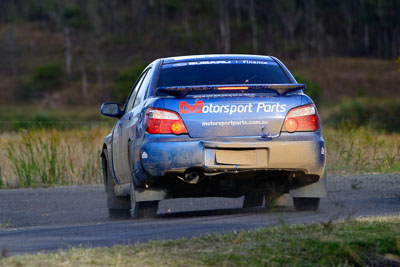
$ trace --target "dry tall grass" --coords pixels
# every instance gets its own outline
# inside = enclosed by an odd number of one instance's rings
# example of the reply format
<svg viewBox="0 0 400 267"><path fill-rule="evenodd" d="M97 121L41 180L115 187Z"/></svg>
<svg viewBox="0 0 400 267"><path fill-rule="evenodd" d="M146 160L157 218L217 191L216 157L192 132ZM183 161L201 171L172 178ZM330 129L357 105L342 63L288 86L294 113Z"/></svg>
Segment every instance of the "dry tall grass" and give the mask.
<svg viewBox="0 0 400 267"><path fill-rule="evenodd" d="M109 127L100 127L89 130L66 130L46 129L27 131L16 133L8 133L0 135L0 186L7 187L27 187L32 186L76 184L85 184L102 183L102 177L100 155L100 151L103 139L109 131Z"/></svg>
<svg viewBox="0 0 400 267"><path fill-rule="evenodd" d="M323 132L327 145L327 164L329 172L350 173L387 173L400 172L400 134L396 133L386 134L388 133L379 133L375 131L361 127L334 129L325 127Z"/></svg>
<svg viewBox="0 0 400 267"><path fill-rule="evenodd" d="M16 133L7 133L0 135L0 187L23 187L53 185L82 184L91 184L102 183L100 152L102 141L109 131L111 127L99 127L89 130L51 130L45 129L28 131ZM364 128L342 129L335 129L324 127L324 135L327 145L328 171L337 173L390 172L400 172L400 134L380 134Z"/></svg>

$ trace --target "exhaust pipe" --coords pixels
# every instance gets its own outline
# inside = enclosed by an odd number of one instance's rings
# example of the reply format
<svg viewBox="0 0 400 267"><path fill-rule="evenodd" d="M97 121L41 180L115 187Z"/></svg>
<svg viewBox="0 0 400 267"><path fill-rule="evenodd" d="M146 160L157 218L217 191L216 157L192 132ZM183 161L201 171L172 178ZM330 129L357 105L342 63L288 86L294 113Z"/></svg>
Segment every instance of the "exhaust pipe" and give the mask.
<svg viewBox="0 0 400 267"><path fill-rule="evenodd" d="M193 171L191 172L185 173L185 180L190 181L194 180L198 180L200 177L199 173L195 171Z"/></svg>
<svg viewBox="0 0 400 267"><path fill-rule="evenodd" d="M191 184L197 184L204 176L204 172L200 169L188 169L184 174L184 181L185 181Z"/></svg>

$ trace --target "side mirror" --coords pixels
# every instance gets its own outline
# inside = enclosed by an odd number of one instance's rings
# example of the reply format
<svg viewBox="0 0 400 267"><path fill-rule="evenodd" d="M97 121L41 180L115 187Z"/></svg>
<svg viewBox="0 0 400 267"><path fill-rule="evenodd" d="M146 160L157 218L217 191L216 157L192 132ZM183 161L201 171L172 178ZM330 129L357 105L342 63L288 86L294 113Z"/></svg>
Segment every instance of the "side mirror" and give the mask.
<svg viewBox="0 0 400 267"><path fill-rule="evenodd" d="M119 104L115 103L103 103L100 110L102 115L103 115L116 118L121 118L122 114L122 112L119 106Z"/></svg>

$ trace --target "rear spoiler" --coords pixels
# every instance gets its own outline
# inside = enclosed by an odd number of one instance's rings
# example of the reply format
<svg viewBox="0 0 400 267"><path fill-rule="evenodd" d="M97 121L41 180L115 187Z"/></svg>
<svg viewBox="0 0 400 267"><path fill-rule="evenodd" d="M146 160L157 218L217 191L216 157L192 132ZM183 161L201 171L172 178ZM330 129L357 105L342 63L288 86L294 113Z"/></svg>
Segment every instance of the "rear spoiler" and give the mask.
<svg viewBox="0 0 400 267"><path fill-rule="evenodd" d="M220 92L218 93L227 92L237 92L244 93L249 90L252 90L254 93L254 90L271 90L275 91L278 95L284 95L291 91L302 90L306 89L306 84L246 84L242 84L240 85L218 85L196 86L188 86L166 87L157 87L156 92L164 93L176 97L184 97L188 94L195 91L202 92Z"/></svg>

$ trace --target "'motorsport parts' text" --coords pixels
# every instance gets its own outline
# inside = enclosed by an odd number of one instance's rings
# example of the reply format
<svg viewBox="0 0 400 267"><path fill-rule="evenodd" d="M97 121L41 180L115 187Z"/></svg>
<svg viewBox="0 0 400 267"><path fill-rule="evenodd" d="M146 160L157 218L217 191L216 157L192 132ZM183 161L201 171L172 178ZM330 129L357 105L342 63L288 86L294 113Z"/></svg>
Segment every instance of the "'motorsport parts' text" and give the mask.
<svg viewBox="0 0 400 267"><path fill-rule="evenodd" d="M286 112L286 104L280 104L279 102L275 103L265 102L260 102L256 104L251 103L245 104L206 104L201 100L194 102L194 105L190 105L185 101L181 101L179 105L179 110L181 114L196 113L222 113L231 115L235 113L270 112Z"/></svg>

